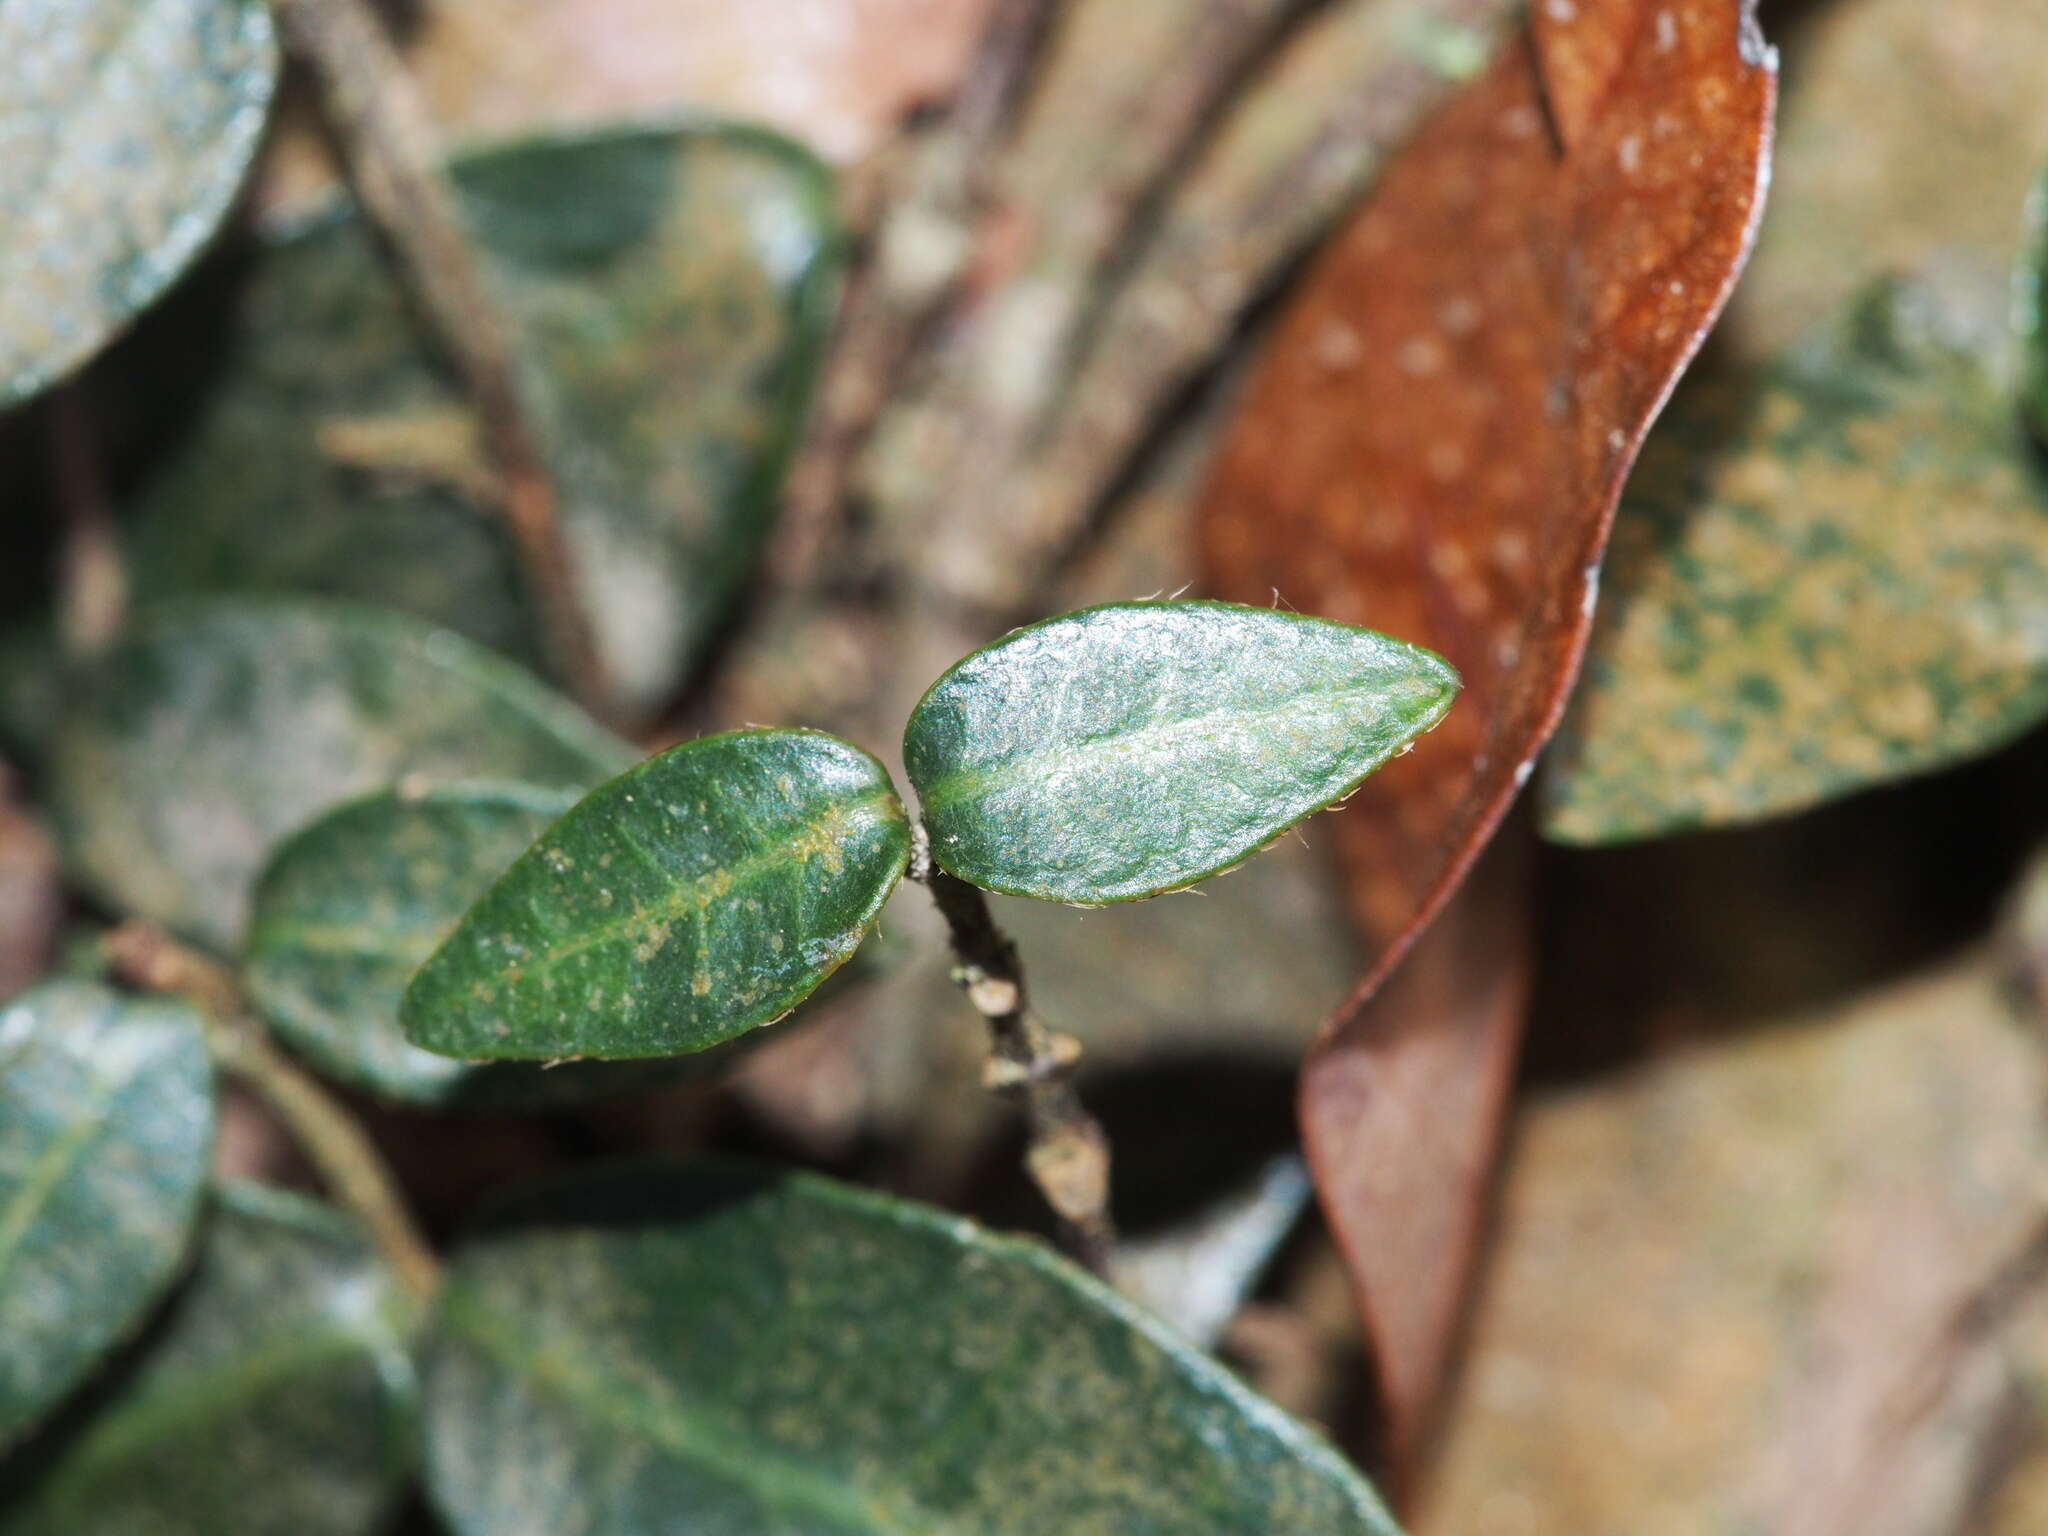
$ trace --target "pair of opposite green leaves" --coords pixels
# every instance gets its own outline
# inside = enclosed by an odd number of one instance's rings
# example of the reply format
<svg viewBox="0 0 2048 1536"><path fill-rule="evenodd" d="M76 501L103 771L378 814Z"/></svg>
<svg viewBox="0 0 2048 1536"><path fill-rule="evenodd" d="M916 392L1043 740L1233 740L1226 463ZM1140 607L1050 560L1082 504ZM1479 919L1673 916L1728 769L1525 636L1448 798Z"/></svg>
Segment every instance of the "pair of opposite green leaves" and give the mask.
<svg viewBox="0 0 2048 1536"><path fill-rule="evenodd" d="M958 878L993 891L1084 905L1138 899L1181 888L1227 869L1306 816L1332 803L1442 717L1458 688L1455 673L1435 655L1370 631L1315 618L1209 602L1134 602L1084 610L1020 630L957 664L926 693L907 725L903 754L937 864ZM627 771L567 810L475 903L412 979L400 1013L411 1041L441 1055L477 1059L664 1056L704 1050L781 1017L856 950L911 859L913 829L885 768L869 754L821 731L746 730L687 743Z"/></svg>

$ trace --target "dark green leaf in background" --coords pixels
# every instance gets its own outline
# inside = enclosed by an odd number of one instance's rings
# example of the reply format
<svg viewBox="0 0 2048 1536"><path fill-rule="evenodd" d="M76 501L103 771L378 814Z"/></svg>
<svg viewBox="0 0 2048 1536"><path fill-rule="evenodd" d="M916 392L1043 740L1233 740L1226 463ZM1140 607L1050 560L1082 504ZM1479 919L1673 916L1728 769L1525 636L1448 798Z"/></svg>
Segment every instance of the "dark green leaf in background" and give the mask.
<svg viewBox="0 0 2048 1536"><path fill-rule="evenodd" d="M0 1011L0 1446L43 1415L134 1327L178 1269L205 1182L214 1129L214 1083L197 1015L181 1003L133 1000L86 982L52 982L26 993Z"/></svg>
<svg viewBox="0 0 2048 1536"><path fill-rule="evenodd" d="M769 527L777 483L806 401L838 273L828 173L797 146L758 130L704 127L620 131L511 145L459 159L454 176L494 286L528 340L529 380L561 495L564 527L606 663L629 703L644 708L669 693L740 584ZM341 209L258 254L227 331L204 342L219 369L188 430L139 485L133 550L137 588L145 595L229 588L314 590L398 607L532 659L535 629L493 507L493 477L459 392L442 372L360 222ZM163 349L189 380L190 344Z"/></svg>
<svg viewBox="0 0 2048 1536"><path fill-rule="evenodd" d="M259 142L278 71L278 52L264 0L8 0L0 9L0 110L6 125L0 154L0 397L0 408L43 388L82 362L163 291L207 241L229 206Z"/></svg>
<svg viewBox="0 0 2048 1536"><path fill-rule="evenodd" d="M398 1100L429 1105L545 1105L604 1094L645 1081L646 1068L607 1063L571 1063L545 1070L528 1062L470 1065L422 1050L405 1039L397 1020L405 985L465 912L577 797L571 792L518 785L461 784L427 789L381 791L327 814L284 843L257 886L243 981L258 1008L294 1050L330 1076Z"/></svg>
<svg viewBox="0 0 2048 1536"><path fill-rule="evenodd" d="M401 616L306 600L219 599L161 607L137 624L71 692L50 771L67 852L79 872L118 909L152 918L224 949L242 936L253 881L279 840L340 801L415 775L419 780L497 777L575 788L597 782L630 761L633 753L520 668L444 631Z"/></svg>
<svg viewBox="0 0 2048 1536"><path fill-rule="evenodd" d="M217 1191L193 1276L115 1394L88 1419L69 1425L14 1482L0 1477L0 1527L18 1536L363 1536L379 1529L413 1462L413 1382L408 1350L412 1307L356 1228L324 1206L256 1185L230 1185Z"/></svg>
<svg viewBox="0 0 2048 1536"><path fill-rule="evenodd" d="M961 661L934 684L910 718L903 751L938 863L963 880L1006 893L1087 905L1138 898L1185 886L1229 867L1302 818L1332 803L1444 715L1459 683L1441 657L1381 634L1322 619L1215 602L1135 602L1089 608L1022 629Z"/></svg>
<svg viewBox="0 0 2048 1536"><path fill-rule="evenodd" d="M637 1170L566 1182L505 1211L504 1223L460 1251L447 1281L425 1370L428 1477L432 1496L459 1536L575 1531L594 1536L969 1532L1073 1536L1330 1536L1394 1531L1371 1489L1324 1444L1143 1314L1033 1242L991 1237L963 1220L806 1176L699 1167Z"/></svg>
<svg viewBox="0 0 2048 1536"><path fill-rule="evenodd" d="M910 836L906 818L883 766L860 749L819 731L751 730L710 737L672 749L606 784L563 817L472 909L415 978L403 1002L408 1037L435 1052L470 1058L638 1057L694 1053L787 1014L855 951L907 864Z"/></svg>
<svg viewBox="0 0 2048 1536"><path fill-rule="evenodd" d="M1545 832L1568 843L1612 842L1778 814L1996 747L2048 714L2048 501L2006 385L2010 349L2002 278L1959 262L1883 284L1833 326L1762 371L1724 363L1689 381L1645 449L1624 500L1584 679L1553 751L1545 792Z"/></svg>

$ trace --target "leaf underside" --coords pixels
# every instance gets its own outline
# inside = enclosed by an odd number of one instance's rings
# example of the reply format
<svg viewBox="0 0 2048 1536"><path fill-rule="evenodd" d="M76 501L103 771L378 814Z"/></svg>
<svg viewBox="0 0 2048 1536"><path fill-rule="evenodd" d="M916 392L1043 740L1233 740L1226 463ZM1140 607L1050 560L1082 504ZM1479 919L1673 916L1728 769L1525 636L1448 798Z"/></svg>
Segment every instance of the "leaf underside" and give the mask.
<svg viewBox="0 0 2048 1536"><path fill-rule="evenodd" d="M1340 798L1369 773L1442 718L1458 687L1455 672L1432 653L1367 630L1271 610L1208 602L1136 602L1086 609L1019 630L959 663L935 683L913 713L905 734L905 760L939 864L963 879L999 892L1084 904L1136 899L1184 886L1226 869L1302 818Z"/></svg>
<svg viewBox="0 0 2048 1536"><path fill-rule="evenodd" d="M401 1013L410 1040L434 1052L464 1058L625 1058L684 1054L720 1044L787 1013L857 949L908 861L910 829L885 770L870 755L822 732L754 729L710 737L669 750L602 786L565 815L477 902L412 980Z"/></svg>

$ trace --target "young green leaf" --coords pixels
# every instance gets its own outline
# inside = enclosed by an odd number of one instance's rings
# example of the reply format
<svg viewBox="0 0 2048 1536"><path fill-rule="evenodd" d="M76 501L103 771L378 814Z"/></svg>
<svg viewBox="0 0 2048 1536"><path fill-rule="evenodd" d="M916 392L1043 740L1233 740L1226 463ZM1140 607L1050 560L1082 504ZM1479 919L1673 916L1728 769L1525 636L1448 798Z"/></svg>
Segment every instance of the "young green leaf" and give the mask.
<svg viewBox="0 0 2048 1536"><path fill-rule="evenodd" d="M340 801L415 775L424 780L498 776L556 786L585 787L632 761L632 748L605 733L522 669L443 631L400 616L311 601L220 599L157 608L72 688L50 773L67 850L82 875L120 909L144 915L223 948L240 940L253 879L279 840Z"/></svg>
<svg viewBox="0 0 2048 1536"><path fill-rule="evenodd" d="M401 998L414 972L446 938L462 915L572 803L574 793L523 785L459 784L380 791L326 814L283 844L258 884L243 974L251 998L292 1048L330 1076L396 1100L437 1106L542 1106L614 1092L647 1081L645 1065L574 1063L545 1070L530 1063L465 1064L421 1049L405 1039L397 1023Z"/></svg>
<svg viewBox="0 0 2048 1536"><path fill-rule="evenodd" d="M904 739L905 760L939 864L962 879L999 892L1081 904L1131 900L1186 886L1233 865L1302 818L1332 803L1444 715L1459 685L1453 669L1429 651L1342 623L1232 604L1190 601L1109 604L1058 617L1015 632L958 663L935 683L913 712Z"/></svg>
<svg viewBox="0 0 2048 1536"><path fill-rule="evenodd" d="M696 1536L742 1536L757 1532L1303 1533L1393 1536L1394 1527L1371 1490L1329 1447L1161 1326L1036 1243L986 1235L962 1220L811 1177L704 1167L630 1170L565 1182L517 1203L459 1253L448 1275L424 1368L428 1482L439 1509L461 1536L525 1529L639 1536L676 1529L681 1510Z"/></svg>
<svg viewBox="0 0 2048 1536"><path fill-rule="evenodd" d="M264 0L10 0L0 7L0 101L5 103L7 138L0 164L0 351L0 409L42 388L78 365L163 291L208 239L230 204L258 144L278 72L278 52Z"/></svg>
<svg viewBox="0 0 2048 1536"><path fill-rule="evenodd" d="M598 789L554 825L469 912L409 986L400 1012L409 1038L432 1051L467 1058L645 1057L693 1052L724 1042L786 1014L855 951L906 866L911 839L905 814L883 767L867 753L822 732L749 729L687 743L648 761Z"/></svg>
<svg viewBox="0 0 2048 1536"><path fill-rule="evenodd" d="M407 1348L413 1310L357 1228L322 1206L260 1185L229 1185L217 1191L193 1276L129 1372L117 1379L97 1411L33 1447L39 1471L12 1485L2 1518L11 1536L91 1536L146 1532L169 1536L285 1531L297 1536L358 1536L380 1528L412 1462L412 1374Z"/></svg>
<svg viewBox="0 0 2048 1536"><path fill-rule="evenodd" d="M493 288L530 357L535 411L560 497L563 529L608 672L635 708L667 696L737 592L771 525L776 488L808 396L840 268L829 172L796 144L760 130L703 124L533 138L460 156L449 171ZM196 398L190 424L149 466L134 495L133 579L143 596L240 589L316 591L398 607L530 660L536 629L497 508L494 478L469 411L352 208L341 202L255 253L226 313L213 292L197 292L121 355L123 389L148 391L129 369L171 370L161 388L190 392L194 331L222 364Z"/></svg>
<svg viewBox="0 0 2048 1536"><path fill-rule="evenodd" d="M197 1015L181 1003L129 999L96 985L67 981L42 984L0 1011L0 1445L16 1437L78 1383L95 1363L126 1335L172 1277L181 1259L204 1185L214 1130L214 1085Z"/></svg>

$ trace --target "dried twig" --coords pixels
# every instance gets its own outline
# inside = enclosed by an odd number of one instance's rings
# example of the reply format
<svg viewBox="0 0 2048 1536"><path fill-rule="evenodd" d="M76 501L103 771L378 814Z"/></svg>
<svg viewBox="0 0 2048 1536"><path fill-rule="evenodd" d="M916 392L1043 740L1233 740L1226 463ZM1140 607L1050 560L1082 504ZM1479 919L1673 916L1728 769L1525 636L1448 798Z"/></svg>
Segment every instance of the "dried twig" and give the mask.
<svg viewBox="0 0 2048 1536"><path fill-rule="evenodd" d="M280 28L294 54L310 68L322 95L327 123L365 212L377 228L393 262L463 379L480 421L483 441L500 479L498 506L513 538L551 654L581 701L598 714L609 713L609 686L559 525L555 490L520 375L513 335L492 300L438 161L435 133L425 107L367 0L271 0Z"/></svg>
<svg viewBox="0 0 2048 1536"><path fill-rule="evenodd" d="M1063 0L996 0L975 61L944 116L873 158L853 180L846 216L867 241L846 292L802 446L788 476L781 514L764 559L765 587L771 595L728 669L728 705L748 698L765 647L801 616L814 612L838 567L832 559L844 528L854 468L871 432L948 301L970 272L995 152L1009 128Z"/></svg>
<svg viewBox="0 0 2048 1536"><path fill-rule="evenodd" d="M65 655L75 660L90 656L112 640L124 621L128 604L128 583L119 536L98 454L89 401L82 383L74 381L55 389L49 403L54 475L63 520L59 552L58 592L59 630Z"/></svg>
<svg viewBox="0 0 2048 1536"><path fill-rule="evenodd" d="M1029 1006L1021 964L1013 941L995 923L982 891L933 865L921 841L911 874L925 884L947 923L955 958L954 978L989 1026L993 1050L984 1075L991 1090L1019 1098L1028 1117L1030 1144L1026 1160L1031 1175L1062 1222L1073 1250L1096 1274L1105 1274L1116 1236L1109 1209L1110 1146L1101 1126L1084 1108L1068 1080L1081 1052L1077 1040L1051 1029Z"/></svg>
<svg viewBox="0 0 2048 1536"><path fill-rule="evenodd" d="M320 1173L331 1193L361 1221L399 1279L419 1297L430 1296L439 1284L439 1262L414 1220L392 1173L354 1118L320 1083L281 1051L250 1012L234 976L208 957L183 947L155 925L131 920L113 931L104 942L115 972L132 986L187 997L206 1020L209 1050L220 1067L243 1081L273 1110Z"/></svg>

